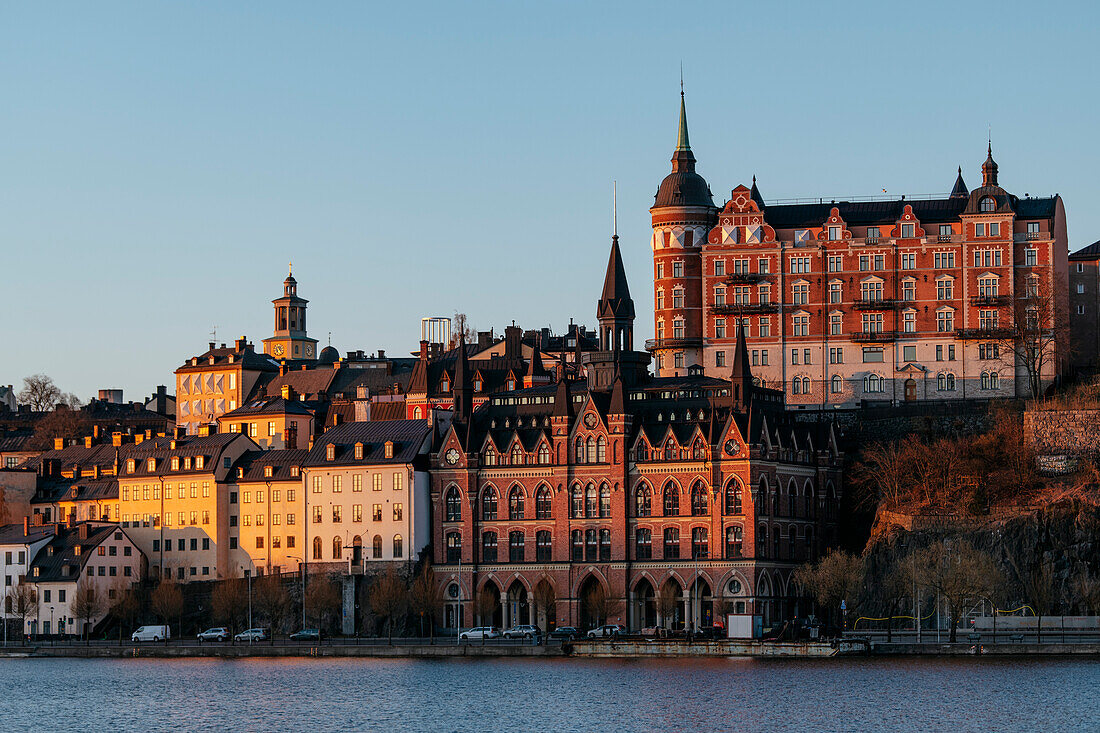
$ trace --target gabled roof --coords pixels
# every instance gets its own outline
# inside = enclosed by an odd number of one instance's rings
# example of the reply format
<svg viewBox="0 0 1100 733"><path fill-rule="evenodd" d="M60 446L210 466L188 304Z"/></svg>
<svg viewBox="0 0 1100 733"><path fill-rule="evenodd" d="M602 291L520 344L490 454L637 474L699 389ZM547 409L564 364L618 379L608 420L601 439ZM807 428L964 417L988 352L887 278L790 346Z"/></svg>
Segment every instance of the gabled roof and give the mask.
<svg viewBox="0 0 1100 733"><path fill-rule="evenodd" d="M117 532L125 534L118 524L108 523L86 522L70 527L59 525L57 529L57 535L41 548L30 565L30 575L37 567L38 575L33 577L33 582L64 581L78 582L83 576L82 569L94 554L94 549ZM81 539L80 534L82 526L87 526L87 537ZM80 555L76 554L76 546L80 546ZM62 572L66 566L70 569L67 574Z"/></svg>
<svg viewBox="0 0 1100 733"><path fill-rule="evenodd" d="M52 525L31 525L28 529L28 533L24 534L24 525L20 523L0 526L0 545L10 545L29 544L53 535L54 529Z"/></svg>
<svg viewBox="0 0 1100 733"><path fill-rule="evenodd" d="M309 451L304 449L282 449L262 451L247 451L234 463L230 477L239 483L249 482L299 480L291 472L291 467L301 467L307 459ZM273 469L270 477L265 475L268 465Z"/></svg>
<svg viewBox="0 0 1100 733"><path fill-rule="evenodd" d="M1069 260L1091 260L1100 259L1100 240L1091 244L1076 251L1069 255Z"/></svg>
<svg viewBox="0 0 1100 733"><path fill-rule="evenodd" d="M329 429L317 439L305 462L307 466L317 467L322 466L397 463L410 463L417 456L432 431L430 420L380 420L364 422L349 422ZM363 459L354 459L354 447L356 443L363 443ZM393 443L393 454L391 458L385 458L385 444L388 440ZM327 447L330 443L336 447L334 460L327 460Z"/></svg>
<svg viewBox="0 0 1100 733"><path fill-rule="evenodd" d="M288 400L281 397L265 398L249 402L236 409L221 416L219 420L259 415L294 414L292 415L312 416L313 413L297 400Z"/></svg>
<svg viewBox="0 0 1100 733"><path fill-rule="evenodd" d="M209 349L202 354L196 357L197 363L192 366L192 359L188 360L175 371L180 372L205 370L213 366L230 366L241 365L246 369L273 372L279 372L279 364L269 356L259 354L249 347L239 351L235 348L222 347ZM210 363L213 356L213 364Z"/></svg>

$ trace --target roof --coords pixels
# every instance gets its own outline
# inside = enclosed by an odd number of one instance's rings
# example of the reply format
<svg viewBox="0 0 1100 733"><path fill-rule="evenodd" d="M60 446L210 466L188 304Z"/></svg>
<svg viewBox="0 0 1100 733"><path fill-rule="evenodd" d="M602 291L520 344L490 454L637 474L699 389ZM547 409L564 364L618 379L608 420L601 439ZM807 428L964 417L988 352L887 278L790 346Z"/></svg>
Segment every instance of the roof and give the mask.
<svg viewBox="0 0 1100 733"><path fill-rule="evenodd" d="M350 422L330 428L317 439L305 462L309 466L355 465L389 463L411 463L420 451L433 429L429 420L373 420L365 422ZM363 459L354 458L354 446L358 443L363 444ZM385 444L388 440L393 442L393 457L385 458ZM327 445L335 445L335 460L327 460Z"/></svg>
<svg viewBox="0 0 1100 733"><path fill-rule="evenodd" d="M1100 259L1100 240L1099 240L1069 255L1069 259L1074 260L1085 260Z"/></svg>
<svg viewBox="0 0 1100 733"><path fill-rule="evenodd" d="M218 419L228 419L253 415L292 414L311 416L313 413L298 401L287 400L281 397L270 399L260 399L247 403L236 409L223 415Z"/></svg>
<svg viewBox="0 0 1100 733"><path fill-rule="evenodd" d="M35 542L46 537L52 536L54 531L53 526L31 525L28 534L24 534L24 525L20 523L0 526L0 545L25 544Z"/></svg>
<svg viewBox="0 0 1100 733"><path fill-rule="evenodd" d="M208 369L212 366L234 366L239 364L246 369L265 371L279 371L279 364L270 357L256 353L254 349L248 348L239 351L235 348L224 347L212 348L193 359L197 359L197 363L192 365L192 358L188 360L175 371L182 372Z"/></svg>
<svg viewBox="0 0 1100 733"><path fill-rule="evenodd" d="M247 451L234 463L231 475L238 483L245 482L299 480L297 476L292 475L291 467L301 467L308 457L309 451L304 449L281 449L262 451ZM265 470L269 465L272 469L272 476L265 476Z"/></svg>
<svg viewBox="0 0 1100 733"><path fill-rule="evenodd" d="M38 575L32 579L36 582L59 581L79 581L83 575L80 571L93 555L92 550L110 537L114 532L122 532L118 524L85 522L71 527L58 525L58 532L36 555L30 566L32 574L34 568L38 568ZM87 526L87 537L80 538L81 526ZM65 566L71 568L67 574L62 572ZM76 554L76 548L79 544L81 549L80 554Z"/></svg>

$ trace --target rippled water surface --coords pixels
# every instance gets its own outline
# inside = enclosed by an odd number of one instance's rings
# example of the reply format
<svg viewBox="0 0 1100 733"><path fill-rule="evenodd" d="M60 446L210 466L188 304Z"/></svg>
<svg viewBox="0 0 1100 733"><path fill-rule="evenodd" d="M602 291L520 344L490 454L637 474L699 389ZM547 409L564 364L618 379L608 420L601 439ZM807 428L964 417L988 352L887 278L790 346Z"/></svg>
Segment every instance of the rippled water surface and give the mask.
<svg viewBox="0 0 1100 733"><path fill-rule="evenodd" d="M471 731L555 730L676 731L682 730L839 731L1100 731L1100 661L1072 659L985 659L713 660L372 660L368 659L162 660L0 659L0 730L148 731L153 730L358 731L362 730Z"/></svg>

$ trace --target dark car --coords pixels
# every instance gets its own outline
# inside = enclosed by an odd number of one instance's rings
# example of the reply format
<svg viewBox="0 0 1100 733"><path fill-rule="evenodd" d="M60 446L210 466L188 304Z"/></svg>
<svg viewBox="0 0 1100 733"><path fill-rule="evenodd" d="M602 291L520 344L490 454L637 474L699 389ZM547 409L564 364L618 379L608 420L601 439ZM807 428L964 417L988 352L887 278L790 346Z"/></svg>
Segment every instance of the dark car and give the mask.
<svg viewBox="0 0 1100 733"><path fill-rule="evenodd" d="M580 636L580 632L576 628L567 626L565 627L559 627L549 632L548 638L569 641L575 640Z"/></svg>
<svg viewBox="0 0 1100 733"><path fill-rule="evenodd" d="M320 630L315 628L304 628L290 635L290 640L297 641L320 641L322 637L322 634Z"/></svg>

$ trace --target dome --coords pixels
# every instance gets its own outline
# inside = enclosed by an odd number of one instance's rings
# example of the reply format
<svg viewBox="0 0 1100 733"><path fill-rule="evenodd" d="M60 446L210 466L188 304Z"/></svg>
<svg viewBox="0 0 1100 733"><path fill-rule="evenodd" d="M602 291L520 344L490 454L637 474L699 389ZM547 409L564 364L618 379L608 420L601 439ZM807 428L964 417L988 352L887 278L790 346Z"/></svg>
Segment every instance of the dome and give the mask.
<svg viewBox="0 0 1100 733"><path fill-rule="evenodd" d="M659 187L655 198L654 207L677 206L697 206L714 207L711 191L709 186L703 177L693 171L681 171L672 172L664 178Z"/></svg>
<svg viewBox="0 0 1100 733"><path fill-rule="evenodd" d="M318 357L318 361L322 363L329 364L334 363L339 360L339 354L338 350L330 345L321 350Z"/></svg>

